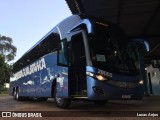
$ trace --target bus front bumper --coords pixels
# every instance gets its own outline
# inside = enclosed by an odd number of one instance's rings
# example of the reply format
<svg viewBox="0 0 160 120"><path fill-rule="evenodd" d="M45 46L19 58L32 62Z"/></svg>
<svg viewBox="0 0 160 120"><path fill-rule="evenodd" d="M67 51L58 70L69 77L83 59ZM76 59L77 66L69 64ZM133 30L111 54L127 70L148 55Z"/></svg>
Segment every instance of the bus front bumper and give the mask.
<svg viewBox="0 0 160 120"><path fill-rule="evenodd" d="M101 81L95 80L94 78L87 76L87 95L89 100L139 100L143 98L144 94L143 85L141 85L134 87L130 88L124 87L118 87L114 85L109 84Z"/></svg>

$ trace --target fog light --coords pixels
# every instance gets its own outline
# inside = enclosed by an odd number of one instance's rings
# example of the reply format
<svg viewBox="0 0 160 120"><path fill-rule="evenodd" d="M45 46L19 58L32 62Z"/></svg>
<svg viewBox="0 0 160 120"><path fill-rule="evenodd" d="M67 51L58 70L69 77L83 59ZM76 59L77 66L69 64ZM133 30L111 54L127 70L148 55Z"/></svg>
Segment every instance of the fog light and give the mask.
<svg viewBox="0 0 160 120"><path fill-rule="evenodd" d="M96 86L94 86L93 89L96 94L100 95L104 95L104 90Z"/></svg>

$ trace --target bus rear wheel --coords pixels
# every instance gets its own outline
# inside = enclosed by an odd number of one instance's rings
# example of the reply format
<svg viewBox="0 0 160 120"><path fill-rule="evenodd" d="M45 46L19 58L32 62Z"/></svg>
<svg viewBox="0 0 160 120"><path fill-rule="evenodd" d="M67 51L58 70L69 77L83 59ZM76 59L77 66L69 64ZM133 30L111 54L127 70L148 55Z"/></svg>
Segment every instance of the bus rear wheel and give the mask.
<svg viewBox="0 0 160 120"><path fill-rule="evenodd" d="M55 87L54 94L54 99L57 106L57 107L65 109L68 108L71 103L71 100L70 99L57 97L57 94L56 89Z"/></svg>
<svg viewBox="0 0 160 120"><path fill-rule="evenodd" d="M14 88L13 93L13 99L16 100L16 90Z"/></svg>
<svg viewBox="0 0 160 120"><path fill-rule="evenodd" d="M18 101L22 101L23 99L23 97L19 96L19 89L17 89L16 92L15 99Z"/></svg>

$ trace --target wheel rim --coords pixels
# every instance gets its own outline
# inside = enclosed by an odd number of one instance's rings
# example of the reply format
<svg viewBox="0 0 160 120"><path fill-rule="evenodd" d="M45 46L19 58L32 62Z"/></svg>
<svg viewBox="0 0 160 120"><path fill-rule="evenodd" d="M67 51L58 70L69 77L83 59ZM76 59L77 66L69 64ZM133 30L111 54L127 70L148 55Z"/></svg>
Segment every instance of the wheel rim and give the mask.
<svg viewBox="0 0 160 120"><path fill-rule="evenodd" d="M14 98L16 95L16 91L14 89Z"/></svg>
<svg viewBox="0 0 160 120"><path fill-rule="evenodd" d="M56 100L58 104L63 104L64 100L65 99L57 97L57 94L56 96Z"/></svg>
<svg viewBox="0 0 160 120"><path fill-rule="evenodd" d="M19 97L19 95L17 91L16 98L17 100Z"/></svg>
<svg viewBox="0 0 160 120"><path fill-rule="evenodd" d="M13 99L16 100L16 91L14 89L13 94Z"/></svg>

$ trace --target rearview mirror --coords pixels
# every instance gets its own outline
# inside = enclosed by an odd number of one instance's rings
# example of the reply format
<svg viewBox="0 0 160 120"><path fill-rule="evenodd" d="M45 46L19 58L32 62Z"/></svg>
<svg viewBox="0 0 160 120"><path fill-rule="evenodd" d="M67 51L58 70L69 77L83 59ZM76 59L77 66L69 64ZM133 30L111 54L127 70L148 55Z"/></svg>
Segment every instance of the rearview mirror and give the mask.
<svg viewBox="0 0 160 120"><path fill-rule="evenodd" d="M74 31L79 28L80 28L85 25L87 30L88 34L93 34L93 29L92 22L88 19L84 19L80 21L80 22L67 32L68 33L70 33Z"/></svg>
<svg viewBox="0 0 160 120"><path fill-rule="evenodd" d="M132 41L140 44L143 44L147 52L151 51L150 50L150 46L148 42L149 41L147 41L143 39L132 39Z"/></svg>

